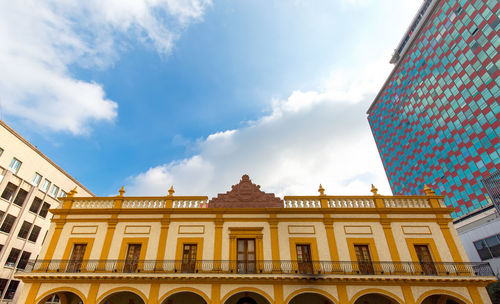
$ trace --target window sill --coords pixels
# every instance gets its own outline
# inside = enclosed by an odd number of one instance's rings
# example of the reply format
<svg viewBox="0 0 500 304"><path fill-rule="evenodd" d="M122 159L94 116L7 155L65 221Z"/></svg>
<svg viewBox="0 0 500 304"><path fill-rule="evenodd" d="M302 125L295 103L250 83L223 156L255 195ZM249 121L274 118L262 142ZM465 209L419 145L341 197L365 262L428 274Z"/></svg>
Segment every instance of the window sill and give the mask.
<svg viewBox="0 0 500 304"><path fill-rule="evenodd" d="M0 197L0 201L2 201L6 202L10 204L10 201L2 197Z"/></svg>

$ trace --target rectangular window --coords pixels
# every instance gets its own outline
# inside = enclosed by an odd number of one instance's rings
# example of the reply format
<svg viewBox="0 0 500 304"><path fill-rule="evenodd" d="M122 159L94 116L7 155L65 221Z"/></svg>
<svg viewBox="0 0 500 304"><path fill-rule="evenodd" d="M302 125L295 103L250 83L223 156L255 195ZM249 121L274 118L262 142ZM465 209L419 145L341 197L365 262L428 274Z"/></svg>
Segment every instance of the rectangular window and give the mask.
<svg viewBox="0 0 500 304"><path fill-rule="evenodd" d="M5 188L1 196L3 198L6 200L10 201L16 191L18 187L18 186L9 182Z"/></svg>
<svg viewBox="0 0 500 304"><path fill-rule="evenodd" d="M313 272L312 262L312 258L310 246L309 244L297 244L296 247L297 258L298 268L299 272L303 274L312 274Z"/></svg>
<svg viewBox="0 0 500 304"><path fill-rule="evenodd" d="M9 170L13 172L15 174L17 174L22 163L17 159L15 158L13 158L9 166Z"/></svg>
<svg viewBox="0 0 500 304"><path fill-rule="evenodd" d="M486 244L488 247L493 257L499 257L500 255L500 243L497 235L490 237L485 239Z"/></svg>
<svg viewBox="0 0 500 304"><path fill-rule="evenodd" d="M41 190L44 192L47 192L51 184L51 182L47 179L45 178L42 184Z"/></svg>
<svg viewBox="0 0 500 304"><path fill-rule="evenodd" d="M15 280L11 280L6 292L4 296L4 299L11 300L13 299L17 290L18 284L19 286L19 281Z"/></svg>
<svg viewBox="0 0 500 304"><path fill-rule="evenodd" d="M2 226L0 226L0 231L7 233L9 233L11 230L14 223L16 219L16 217L10 214L7 214L2 224Z"/></svg>
<svg viewBox="0 0 500 304"><path fill-rule="evenodd" d="M50 192L49 195L55 198L56 198L59 191L59 187L54 184L52 187Z"/></svg>
<svg viewBox="0 0 500 304"><path fill-rule="evenodd" d="M125 263L123 272L132 273L137 271L139 260L141 248L141 244L129 244L128 247Z"/></svg>
<svg viewBox="0 0 500 304"><path fill-rule="evenodd" d="M62 198L66 197L67 195L67 193L63 190L61 188L60 194L59 192L59 197Z"/></svg>
<svg viewBox="0 0 500 304"><path fill-rule="evenodd" d="M255 239L237 239L237 267L238 273L255 273L256 265L255 263L256 259L256 252Z"/></svg>
<svg viewBox="0 0 500 304"><path fill-rule="evenodd" d="M29 241L36 242L38 238L39 234L41 230L41 227L34 225L34 226L28 239Z"/></svg>
<svg viewBox="0 0 500 304"><path fill-rule="evenodd" d="M29 210L30 211L34 213L38 214L39 211L42 204L42 199L35 197L35 198L32 203Z"/></svg>
<svg viewBox="0 0 500 304"><path fill-rule="evenodd" d="M45 202L44 201L42 208L40 210L39 215L44 218L47 216L48 211L50 208L50 204L49 204Z"/></svg>
<svg viewBox="0 0 500 304"><path fill-rule="evenodd" d="M7 286L7 284L8 280L6 279L0 279L0 294L3 294L4 291Z"/></svg>
<svg viewBox="0 0 500 304"><path fill-rule="evenodd" d="M5 266L8 267L14 267L21 252L21 250L14 248L12 248L10 253L6 261Z"/></svg>
<svg viewBox="0 0 500 304"><path fill-rule="evenodd" d="M42 177L39 173L35 172L35 174L32 180L32 186L33 184L36 188L39 185L42 178Z"/></svg>
<svg viewBox="0 0 500 304"><path fill-rule="evenodd" d="M196 266L197 244L184 244L183 247L183 254L182 258L181 271L184 273L194 273Z"/></svg>
<svg viewBox="0 0 500 304"><path fill-rule="evenodd" d="M79 272L80 270L83 259L87 244L74 244L71 256L67 266L66 272Z"/></svg>
<svg viewBox="0 0 500 304"><path fill-rule="evenodd" d="M19 231L18 236L20 238L25 239L27 238L32 225L32 224L26 221L24 221Z"/></svg>
<svg viewBox="0 0 500 304"><path fill-rule="evenodd" d="M358 264L360 274L374 274L374 270L370 253L368 245L354 245L354 247Z"/></svg>
<svg viewBox="0 0 500 304"><path fill-rule="evenodd" d="M25 201L27 196L28 196L28 192L23 189L20 189L13 203L21 207L22 207Z"/></svg>
<svg viewBox="0 0 500 304"><path fill-rule="evenodd" d="M483 239L474 242L475 247L478 253L482 261L486 260L491 259L495 257L499 257L500 255L500 234Z"/></svg>
<svg viewBox="0 0 500 304"><path fill-rule="evenodd" d="M21 257L17 265L17 269L25 269L29 261L29 259L32 253L24 251L23 253L22 251Z"/></svg>
<svg viewBox="0 0 500 304"><path fill-rule="evenodd" d="M425 275L436 275L437 273L429 248L427 245L414 245L414 247L418 257L422 271Z"/></svg>
<svg viewBox="0 0 500 304"><path fill-rule="evenodd" d="M0 157L2 155L4 150L1 148L0 149Z"/></svg>

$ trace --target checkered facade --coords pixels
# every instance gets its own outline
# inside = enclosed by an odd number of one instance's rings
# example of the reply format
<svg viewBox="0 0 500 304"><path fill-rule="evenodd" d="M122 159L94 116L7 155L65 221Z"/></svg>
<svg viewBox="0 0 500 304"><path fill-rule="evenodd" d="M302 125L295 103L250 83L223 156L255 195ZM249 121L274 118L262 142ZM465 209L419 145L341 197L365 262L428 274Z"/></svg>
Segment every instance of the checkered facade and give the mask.
<svg viewBox="0 0 500 304"><path fill-rule="evenodd" d="M368 119L394 194L411 195L422 191L424 184L430 185L439 194L446 195L445 203L455 208L452 217L460 217L489 203L486 192L481 180L500 168L500 56L498 52L500 41L500 2L496 0L434 0L440 1L402 58L371 109Z"/></svg>

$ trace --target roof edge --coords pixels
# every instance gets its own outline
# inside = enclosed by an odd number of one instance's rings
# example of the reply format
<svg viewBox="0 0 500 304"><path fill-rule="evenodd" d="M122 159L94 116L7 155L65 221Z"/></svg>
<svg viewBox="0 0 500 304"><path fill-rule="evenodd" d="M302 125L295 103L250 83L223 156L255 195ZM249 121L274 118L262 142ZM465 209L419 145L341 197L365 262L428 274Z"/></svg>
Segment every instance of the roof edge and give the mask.
<svg viewBox="0 0 500 304"><path fill-rule="evenodd" d="M97 196L68 173L64 170L48 157L39 150L32 144L13 129L5 122L2 120L0 120L0 125L4 127L12 134L24 143L43 158L67 177L77 184L78 186L92 195L92 197L93 197Z"/></svg>
<svg viewBox="0 0 500 304"><path fill-rule="evenodd" d="M404 51L401 55L401 57L405 56L407 52L411 47L420 35L428 20L433 15L438 4L442 0L433 0L435 1L430 8L428 13L425 16L413 37L408 43L405 47ZM392 77L400 66L403 60L399 59L396 63L394 67L369 107L366 114L370 114L378 99L389 82ZM412 25L415 19L415 17L410 24L410 26ZM421 8L417 12L417 17L418 15ZM408 31L408 29L405 33L405 37ZM398 45L398 48L401 44L401 41ZM424 0L424 5L426 1ZM395 51L397 52L397 48ZM404 40L404 35L403 38Z"/></svg>

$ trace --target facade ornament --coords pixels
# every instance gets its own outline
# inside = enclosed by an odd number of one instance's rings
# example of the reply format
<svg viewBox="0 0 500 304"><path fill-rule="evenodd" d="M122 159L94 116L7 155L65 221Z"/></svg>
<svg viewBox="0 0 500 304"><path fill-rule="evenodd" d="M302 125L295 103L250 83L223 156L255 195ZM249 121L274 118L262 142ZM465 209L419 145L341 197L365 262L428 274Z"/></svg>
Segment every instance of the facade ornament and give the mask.
<svg viewBox="0 0 500 304"><path fill-rule="evenodd" d="M320 194L320 196L325 196L324 191L325 193L325 190L320 183L318 190L318 191Z"/></svg>
<svg viewBox="0 0 500 304"><path fill-rule="evenodd" d="M172 195L176 192L175 191L173 187L173 184L168 191L169 195L167 196L174 196Z"/></svg>
<svg viewBox="0 0 500 304"><path fill-rule="evenodd" d="M371 184L371 190L370 190L373 194L375 196L379 195L378 193L378 189L373 185L375 184Z"/></svg>
<svg viewBox="0 0 500 304"><path fill-rule="evenodd" d="M266 193L261 190L259 185L253 184L248 175L244 174L239 183L232 186L232 190L227 192L224 194L220 194L216 197L211 199L208 204L208 208L282 208L284 204L280 198L276 198L274 194Z"/></svg>
<svg viewBox="0 0 500 304"><path fill-rule="evenodd" d="M122 197L123 197L125 192L127 191L124 190L124 186L122 185L121 189L119 191L119 196Z"/></svg>
<svg viewBox="0 0 500 304"><path fill-rule="evenodd" d="M430 196L435 195L435 192L426 184L425 183L424 188L425 195Z"/></svg>
<svg viewBox="0 0 500 304"><path fill-rule="evenodd" d="M66 195L69 197L74 197L77 193L77 188L76 186Z"/></svg>

